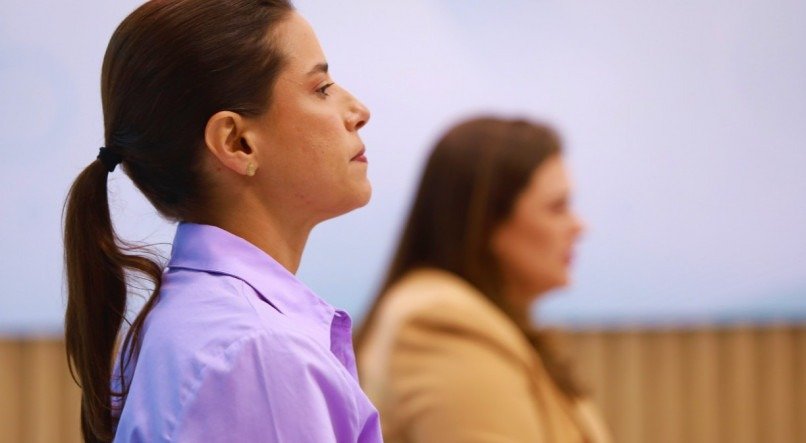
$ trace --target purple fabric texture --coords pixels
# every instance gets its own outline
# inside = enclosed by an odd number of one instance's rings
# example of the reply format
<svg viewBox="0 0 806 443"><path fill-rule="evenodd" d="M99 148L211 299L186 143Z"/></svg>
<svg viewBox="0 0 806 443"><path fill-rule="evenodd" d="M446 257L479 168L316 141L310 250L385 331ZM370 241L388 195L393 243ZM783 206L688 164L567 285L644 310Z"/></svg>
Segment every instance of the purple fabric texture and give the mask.
<svg viewBox="0 0 806 443"><path fill-rule="evenodd" d="M178 227L171 258L157 304L147 318L140 353L127 372L130 390L119 413L115 442L358 442L382 442L378 413L358 384L351 335L351 320L348 314L327 304L272 258L245 240L216 227L182 222Z"/></svg>

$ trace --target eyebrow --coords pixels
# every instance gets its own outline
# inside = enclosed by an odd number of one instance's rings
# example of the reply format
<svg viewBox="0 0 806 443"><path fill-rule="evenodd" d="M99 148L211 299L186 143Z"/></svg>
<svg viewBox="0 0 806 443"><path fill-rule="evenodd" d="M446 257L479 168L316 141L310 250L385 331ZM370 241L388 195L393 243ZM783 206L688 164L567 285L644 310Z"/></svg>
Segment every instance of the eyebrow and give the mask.
<svg viewBox="0 0 806 443"><path fill-rule="evenodd" d="M307 74L309 76L318 73L328 73L329 67L328 63L326 62L316 64Z"/></svg>

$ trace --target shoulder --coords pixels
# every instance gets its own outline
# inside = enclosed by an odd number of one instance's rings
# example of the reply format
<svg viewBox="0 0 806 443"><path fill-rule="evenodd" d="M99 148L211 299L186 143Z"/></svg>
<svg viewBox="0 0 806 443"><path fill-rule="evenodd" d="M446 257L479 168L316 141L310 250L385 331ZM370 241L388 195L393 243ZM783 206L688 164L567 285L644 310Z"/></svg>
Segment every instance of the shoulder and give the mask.
<svg viewBox="0 0 806 443"><path fill-rule="evenodd" d="M298 405L297 410L305 409L321 429L329 429L328 406L321 403L321 393L327 392L331 399L344 407L345 421L356 414L350 394L353 382L333 361L314 339L294 328L258 327L248 320L237 326L221 325L194 330L196 334L186 336L183 330L177 328L174 336L147 336L136 363L129 391L122 410L118 431L121 436L139 433L149 436L146 440L161 441L156 435L172 436L180 441L227 441L231 437L247 435L242 441L256 441L267 432L298 432L291 422L274 430L266 420L296 419L292 411L286 411L286 405ZM203 430L211 435L188 438Z"/></svg>
<svg viewBox="0 0 806 443"><path fill-rule="evenodd" d="M503 441L536 441L538 436L532 381L533 352L514 322L467 282L446 272L434 270L419 270L408 275L390 289L383 302L362 356L364 381L367 391L379 407L385 431L391 436L412 433L432 441L467 441L480 435L497 436Z"/></svg>
<svg viewBox="0 0 806 443"><path fill-rule="evenodd" d="M288 330L285 326L287 319L271 305L260 298L248 284L235 277L190 270L179 269L166 272L157 303L147 317L144 334L143 351L152 350L159 353L165 353L176 357L194 355L200 352L216 352L228 347L244 337L256 337L281 333Z"/></svg>
<svg viewBox="0 0 806 443"><path fill-rule="evenodd" d="M178 269L166 273L157 303L146 319L143 335L143 345L138 360L138 371L141 362L148 366L159 360L161 366L176 364L184 369L188 366L200 367L217 359L228 359L252 353L277 357L261 359L260 364L305 363L306 359L314 358L316 362L330 362L327 348L312 331L308 323L300 322L299 318L283 314L246 282L234 276L191 270ZM292 290L279 286L276 290Z"/></svg>
<svg viewBox="0 0 806 443"><path fill-rule="evenodd" d="M244 394L256 394L262 389L267 390L284 389L287 384L301 389L303 382L313 382L324 385L344 385L347 381L345 377L340 377L322 348L310 337L293 331L255 330L249 335L238 338L224 347L209 351L195 359L199 369L196 375L188 380L190 391L197 391L202 388L209 390L211 386L229 386L236 390L223 390L222 394L238 397L236 386L243 385Z"/></svg>
<svg viewBox="0 0 806 443"><path fill-rule="evenodd" d="M195 384L201 382L212 366L219 369L226 375L226 369L253 359L253 365L271 366L275 371L293 366L329 364L325 350L301 325L296 324L265 301L247 284L237 278L195 271L180 270L166 275L156 304L146 319L142 335L142 342L133 370L129 402L141 392L159 391L166 404L178 405L179 399L193 391Z"/></svg>
<svg viewBox="0 0 806 443"><path fill-rule="evenodd" d="M367 351L382 359L390 358L403 349L424 349L422 345L429 347L442 346L450 354L461 352L468 358L473 358L477 353L485 354L492 352L526 365L531 365L536 357L530 345L513 321L481 293L466 281L450 273L434 269L421 269L408 274L390 289L381 305L369 335ZM374 359L364 355L365 361Z"/></svg>
<svg viewBox="0 0 806 443"><path fill-rule="evenodd" d="M520 354L528 348L528 344L515 323L483 294L466 281L450 273L434 269L422 269L409 274L390 290L388 305L384 307L385 314L391 316L400 315L404 317L400 323L401 328L413 329L434 334L457 334L476 339L482 339L498 346L502 346Z"/></svg>
<svg viewBox="0 0 806 443"><path fill-rule="evenodd" d="M258 330L222 346L203 350L179 366L180 371L174 374L164 371L169 362L145 364L150 377L142 372L143 355L139 360L134 383L124 405L118 429L118 436L123 441L206 441L213 442L236 441L329 441L326 435L338 426L354 427L357 414L355 402L350 396L350 384L348 379L335 370L312 340L295 333L280 333L276 331ZM125 437L141 435L141 440ZM335 417L339 423L330 422Z"/></svg>
<svg viewBox="0 0 806 443"><path fill-rule="evenodd" d="M178 441L275 441L323 442L332 440L332 435L357 436L368 419L362 412L357 384L345 371L341 371L318 344L304 335L271 331L260 331L251 336L242 338L221 351L221 355L206 362L198 377L193 378L181 405L174 434Z"/></svg>
<svg viewBox="0 0 806 443"><path fill-rule="evenodd" d="M456 320L460 322L468 316L472 318L482 317L500 320L498 309L481 293L466 281L455 275L445 271L429 268L415 270L407 274L389 289L381 308L382 315L389 316L396 312L408 316L422 316L431 313L440 313L434 308L446 308L464 315L460 316L444 316L445 321Z"/></svg>

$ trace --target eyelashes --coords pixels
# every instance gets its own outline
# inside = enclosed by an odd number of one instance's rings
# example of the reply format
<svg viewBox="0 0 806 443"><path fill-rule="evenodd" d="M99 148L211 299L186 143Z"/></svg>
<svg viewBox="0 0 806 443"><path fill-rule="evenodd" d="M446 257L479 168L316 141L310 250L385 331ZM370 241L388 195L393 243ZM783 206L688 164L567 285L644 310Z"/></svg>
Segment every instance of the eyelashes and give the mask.
<svg viewBox="0 0 806 443"><path fill-rule="evenodd" d="M335 84L334 82L330 82L317 89L316 92L322 96L325 97L330 96L327 92L328 89Z"/></svg>

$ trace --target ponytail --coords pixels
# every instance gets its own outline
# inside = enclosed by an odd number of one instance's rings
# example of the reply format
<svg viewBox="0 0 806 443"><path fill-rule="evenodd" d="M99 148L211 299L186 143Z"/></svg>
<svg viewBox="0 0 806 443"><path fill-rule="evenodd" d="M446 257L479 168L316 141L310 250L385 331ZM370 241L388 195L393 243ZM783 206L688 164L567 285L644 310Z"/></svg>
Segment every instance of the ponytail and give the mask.
<svg viewBox="0 0 806 443"><path fill-rule="evenodd" d="M139 347L142 322L156 299L152 295L129 329L123 342L124 357L120 361L121 392L113 392L110 385L118 338L124 321L127 305L127 271L141 274L153 282L157 294L163 267L155 260L131 253L142 248L125 243L116 236L111 220L107 192L108 169L101 160L96 160L83 170L72 186L67 197L64 230L64 244L68 294L65 321L65 337L68 362L71 374L82 389L81 412L81 427L86 442L111 442L114 433L112 396L126 396L127 386L123 379L125 368Z"/></svg>
<svg viewBox="0 0 806 443"><path fill-rule="evenodd" d="M121 160L126 174L165 219L174 221L198 219L198 214L208 211L208 184L203 176L204 129L211 114L227 109L249 116L262 115L269 108L273 87L286 59L275 43L274 32L293 9L288 0L174 0L144 3L123 20L109 41L101 71L101 96L104 118L104 140L108 148L102 149L98 159L84 169L73 184L66 201L64 239L68 298L65 319L66 352L71 373L82 389L81 423L85 442L107 442L113 440L117 417L128 390L125 374L130 374L140 348L142 325L159 292L163 266L141 247L125 242L115 234L109 210L107 187L108 174ZM125 333L128 281L139 276L151 281L155 290ZM120 358L116 360L116 345L120 338Z"/></svg>

